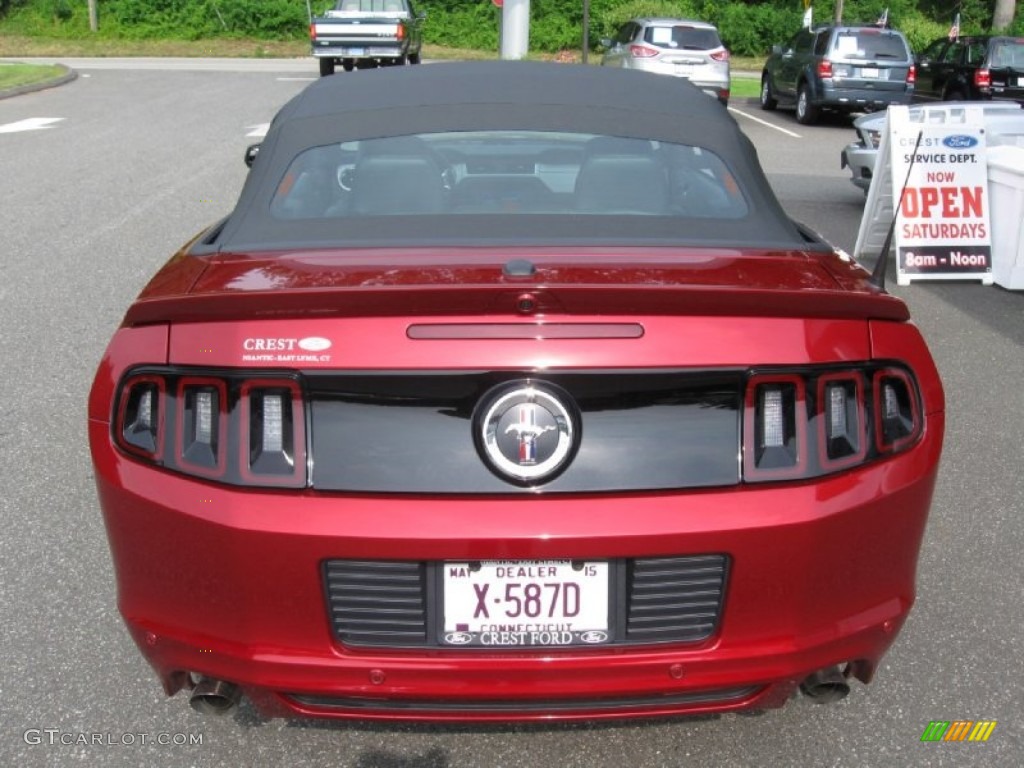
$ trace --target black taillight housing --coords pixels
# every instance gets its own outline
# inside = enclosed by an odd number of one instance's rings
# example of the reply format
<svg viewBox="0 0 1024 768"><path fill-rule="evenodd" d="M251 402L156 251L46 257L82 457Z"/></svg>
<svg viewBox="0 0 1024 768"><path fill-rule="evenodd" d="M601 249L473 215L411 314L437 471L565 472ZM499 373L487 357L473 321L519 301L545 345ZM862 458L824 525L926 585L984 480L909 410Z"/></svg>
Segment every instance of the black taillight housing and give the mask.
<svg viewBox="0 0 1024 768"><path fill-rule="evenodd" d="M918 401L914 384L908 373L897 368L889 368L876 372L874 376L874 407L876 448L883 453L890 453L900 450L916 441L921 429Z"/></svg>
<svg viewBox="0 0 1024 768"><path fill-rule="evenodd" d="M164 383L161 378L153 376L140 376L133 379L130 386L123 388L115 425L121 446L129 452L157 460L161 459L164 437Z"/></svg>
<svg viewBox="0 0 1024 768"><path fill-rule="evenodd" d="M299 380L293 375L222 373L205 371L144 369L131 372L119 386L113 428L115 443L126 452L173 471L230 484L304 488L307 481L306 458L307 454L304 400Z"/></svg>
<svg viewBox="0 0 1024 768"><path fill-rule="evenodd" d="M752 371L746 378L743 422L743 477L746 482L763 482L817 477L857 466L909 448L917 442L923 432L923 417L917 385L911 372L898 364L864 364L849 367Z"/></svg>
<svg viewBox="0 0 1024 768"><path fill-rule="evenodd" d="M817 401L820 405L821 415L818 421L819 459L824 467L838 469L860 463L866 455L865 389L863 376L859 371L822 375L818 380Z"/></svg>
<svg viewBox="0 0 1024 768"><path fill-rule="evenodd" d="M231 485L300 488L308 486L308 398L299 374L262 371L225 371L147 366L130 370L118 385L111 426L114 443L126 454L174 472ZM868 362L833 366L786 366L738 372L737 404L741 404L741 480L748 483L798 481L843 471L911 449L923 435L925 415L917 383L910 369L896 362Z"/></svg>
<svg viewBox="0 0 1024 768"><path fill-rule="evenodd" d="M242 431L240 445L239 465L244 478L252 484L289 485L303 484L305 477L305 423L302 396L297 382L266 379L245 382L242 386L240 409Z"/></svg>
<svg viewBox="0 0 1024 768"><path fill-rule="evenodd" d="M747 414L745 444L751 445L750 469L766 478L783 478L801 474L807 462L806 420L802 415L805 410L806 388L804 381L800 376L789 374L769 374L752 377L747 384L745 410Z"/></svg>
<svg viewBox="0 0 1024 768"><path fill-rule="evenodd" d="M225 384L222 380L205 377L201 378L185 377L177 383L175 445L174 456L178 464L191 473L215 477L221 477L226 470L227 420L226 405L227 401Z"/></svg>

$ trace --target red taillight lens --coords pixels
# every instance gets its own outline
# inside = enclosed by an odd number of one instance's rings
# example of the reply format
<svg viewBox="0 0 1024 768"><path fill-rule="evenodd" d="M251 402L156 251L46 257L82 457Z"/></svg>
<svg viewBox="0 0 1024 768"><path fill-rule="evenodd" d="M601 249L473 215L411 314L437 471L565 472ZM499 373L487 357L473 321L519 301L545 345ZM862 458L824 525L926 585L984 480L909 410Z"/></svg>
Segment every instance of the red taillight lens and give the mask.
<svg viewBox="0 0 1024 768"><path fill-rule="evenodd" d="M911 64L909 68L906 80L907 84L916 84L916 65Z"/></svg>
<svg viewBox="0 0 1024 768"><path fill-rule="evenodd" d="M647 46L639 45L630 45L629 49L631 57L638 58L651 58L659 55L659 50Z"/></svg>
<svg viewBox="0 0 1024 768"><path fill-rule="evenodd" d="M818 402L821 415L818 420L819 458L823 466L833 470L859 463L865 458L867 449L863 377L858 373L840 373L822 376L818 383Z"/></svg>
<svg viewBox="0 0 1024 768"><path fill-rule="evenodd" d="M307 482L307 459L304 399L299 381L293 377L260 376L251 378L241 374L198 373L172 369L149 369L130 374L120 386L113 433L116 444L126 452L172 471L236 485L303 487Z"/></svg>
<svg viewBox="0 0 1024 768"><path fill-rule="evenodd" d="M916 384L909 371L894 365L863 364L844 369L758 372L748 377L745 390L742 457L744 480L749 483L811 478L838 472L909 449L917 442L923 431L923 419Z"/></svg>
<svg viewBox="0 0 1024 768"><path fill-rule="evenodd" d="M227 436L226 389L223 381L211 378L189 378L179 380L177 391L177 412L175 450L175 458L178 465L196 474L219 478L224 473Z"/></svg>
<svg viewBox="0 0 1024 768"><path fill-rule="evenodd" d="M802 378L795 375L768 375L751 377L746 390L744 457L745 476L763 480L796 477L803 474L807 456L805 386Z"/></svg>
<svg viewBox="0 0 1024 768"><path fill-rule="evenodd" d="M122 447L129 451L158 461L162 458L164 435L164 409L163 400L164 384L161 378L148 376L140 376L127 383L122 390L121 404L115 429Z"/></svg>
<svg viewBox="0 0 1024 768"><path fill-rule="evenodd" d="M888 453L898 451L914 443L920 435L922 427L915 387L907 374L899 369L885 369L875 373L874 380L875 442L879 452Z"/></svg>
<svg viewBox="0 0 1024 768"><path fill-rule="evenodd" d="M240 455L239 460L242 477L257 484L295 485L305 477L305 447L304 414L301 393L295 381L284 382L277 380L255 380L242 384L240 409L241 425Z"/></svg>
<svg viewBox="0 0 1024 768"><path fill-rule="evenodd" d="M987 88L991 86L991 77L989 69L979 68L974 72L974 85L979 88Z"/></svg>
<svg viewBox="0 0 1024 768"><path fill-rule="evenodd" d="M400 41L404 39L406 34L405 26L401 24L396 26L396 39Z"/></svg>
<svg viewBox="0 0 1024 768"><path fill-rule="evenodd" d="M730 58L730 54L728 50L723 48L723 50L712 52L709 57L716 61L728 61Z"/></svg>
<svg viewBox="0 0 1024 768"><path fill-rule="evenodd" d="M833 77L833 69L832 62L829 60L825 59L817 63L817 75L822 78L828 79Z"/></svg>
<svg viewBox="0 0 1024 768"><path fill-rule="evenodd" d="M314 40L316 39L316 29L314 24L310 24L309 29L309 34L311 39Z"/></svg>

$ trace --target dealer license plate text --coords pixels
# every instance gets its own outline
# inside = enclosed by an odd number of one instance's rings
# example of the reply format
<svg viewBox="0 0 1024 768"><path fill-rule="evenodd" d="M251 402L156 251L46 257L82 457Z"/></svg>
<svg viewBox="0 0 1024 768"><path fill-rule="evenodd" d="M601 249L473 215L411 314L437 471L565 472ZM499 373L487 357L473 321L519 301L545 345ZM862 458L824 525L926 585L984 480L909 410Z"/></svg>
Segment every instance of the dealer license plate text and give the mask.
<svg viewBox="0 0 1024 768"><path fill-rule="evenodd" d="M447 646L505 647L526 646L596 645L609 642L611 638L608 626L609 572L608 562L559 560L555 561L485 561L444 563L443 579L444 626L441 640Z"/></svg>

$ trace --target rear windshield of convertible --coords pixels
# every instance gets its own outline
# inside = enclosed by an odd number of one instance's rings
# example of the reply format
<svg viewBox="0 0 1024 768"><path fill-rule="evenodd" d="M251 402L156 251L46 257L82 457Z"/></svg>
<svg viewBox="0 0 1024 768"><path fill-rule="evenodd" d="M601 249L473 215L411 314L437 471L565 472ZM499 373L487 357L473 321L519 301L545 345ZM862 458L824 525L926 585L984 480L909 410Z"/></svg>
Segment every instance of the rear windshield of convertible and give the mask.
<svg viewBox="0 0 1024 768"><path fill-rule="evenodd" d="M656 141L566 132L491 130L483 131L429 133L315 146L298 154L277 183L269 208L275 219L326 220L363 217L552 214L678 217L700 219L741 219L749 213L748 197L724 161L705 148Z"/></svg>

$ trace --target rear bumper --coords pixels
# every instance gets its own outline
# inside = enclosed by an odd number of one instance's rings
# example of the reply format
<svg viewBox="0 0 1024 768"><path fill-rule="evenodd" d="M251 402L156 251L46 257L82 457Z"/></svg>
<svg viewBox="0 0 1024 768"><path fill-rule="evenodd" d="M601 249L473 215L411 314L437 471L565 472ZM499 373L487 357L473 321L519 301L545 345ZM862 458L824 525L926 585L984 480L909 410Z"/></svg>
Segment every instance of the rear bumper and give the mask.
<svg viewBox="0 0 1024 768"><path fill-rule="evenodd" d="M720 99L728 99L731 85L728 72L720 74L706 72L702 73L696 72L688 74L678 71L674 66L654 62L641 64L635 68L643 71L686 79L694 85L708 94Z"/></svg>
<svg viewBox="0 0 1024 768"><path fill-rule="evenodd" d="M837 663L867 683L913 604L915 568L941 449L942 415L932 414L922 443L893 459L817 482L668 493L524 499L350 496L222 488L155 470L125 458L110 445L108 424L94 419L89 425L98 489L117 575L119 606L134 640L171 694L189 684L189 673L235 682L266 716L314 716L367 719L464 720L594 719L727 711L781 706L808 674ZM324 598L321 564L332 557L412 560L602 558L697 554L726 552L732 563L720 624L714 635L701 643L571 650L348 649L334 638Z"/></svg>
<svg viewBox="0 0 1024 768"><path fill-rule="evenodd" d="M315 46L310 53L314 58L349 59L355 60L374 59L398 59L409 53L409 45L404 42L396 42L392 43L377 41L365 45L351 43L320 46Z"/></svg>
<svg viewBox="0 0 1024 768"><path fill-rule="evenodd" d="M902 88L898 90L883 90L845 87L839 88L827 84L819 93L815 102L817 106L850 111L873 111L880 110L892 105L909 105L913 97L913 91Z"/></svg>

